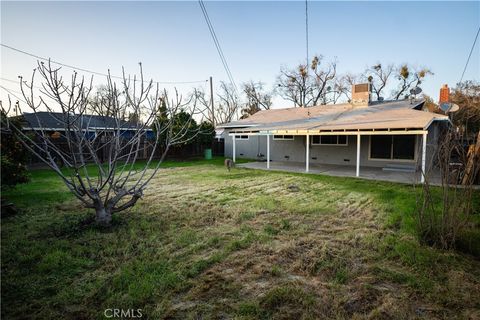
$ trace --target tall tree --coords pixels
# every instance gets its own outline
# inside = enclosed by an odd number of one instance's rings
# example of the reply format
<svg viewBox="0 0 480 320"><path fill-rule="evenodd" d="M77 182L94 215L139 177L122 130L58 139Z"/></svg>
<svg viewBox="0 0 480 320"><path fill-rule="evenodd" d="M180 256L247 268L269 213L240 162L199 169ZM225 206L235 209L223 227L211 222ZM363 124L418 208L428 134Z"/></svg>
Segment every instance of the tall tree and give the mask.
<svg viewBox="0 0 480 320"><path fill-rule="evenodd" d="M213 124L207 121L203 121L199 126L199 132L197 137L197 141L200 146L209 147L211 147L215 137L215 129L213 126Z"/></svg>
<svg viewBox="0 0 480 320"><path fill-rule="evenodd" d="M233 86L222 81L215 94L214 101L214 109L212 113L211 98L202 88L196 88L192 94L192 98L201 106L200 110L202 111L202 118L211 123L220 124L227 123L238 119L241 111L241 98L238 94L236 89Z"/></svg>
<svg viewBox="0 0 480 320"><path fill-rule="evenodd" d="M359 76L349 73L348 73L335 78L334 91L335 95L333 97L333 103L337 103L340 100L350 102L352 93L352 86L359 81Z"/></svg>
<svg viewBox="0 0 480 320"><path fill-rule="evenodd" d="M316 105L320 103L325 104L331 101L328 97L335 83L336 71L337 66L335 61L322 64L323 56L317 54L308 65L302 64L293 69L282 67L276 83L277 93L285 99L293 102L295 106L302 107L307 107Z"/></svg>
<svg viewBox="0 0 480 320"><path fill-rule="evenodd" d="M376 100L380 101L386 98L382 94L393 74L395 69L393 65L391 64L384 66L380 63L378 63L369 68L365 71L365 75L367 79L370 84L372 92L376 95Z"/></svg>
<svg viewBox="0 0 480 320"><path fill-rule="evenodd" d="M217 92L217 96L218 100L215 107L215 116L217 121L215 123L221 124L222 123L227 123L232 121L238 119L241 109L241 99L233 85L221 82L219 91Z"/></svg>
<svg viewBox="0 0 480 320"><path fill-rule="evenodd" d="M29 177L26 165L28 158L28 154L25 148L17 136L13 134L9 127L2 125L1 132L1 145L0 143L1 150L0 154L1 160L1 190L15 186L16 184L28 182ZM6 123L8 110L3 110L3 106L0 111L0 120L2 124ZM21 126L21 117L14 117L9 120L17 126ZM0 100L0 106L2 103Z"/></svg>
<svg viewBox="0 0 480 320"><path fill-rule="evenodd" d="M459 105L460 109L451 115L452 120L457 127L468 136L472 137L480 131L480 82L469 80L458 84L452 91L450 98L451 102Z"/></svg>
<svg viewBox="0 0 480 320"><path fill-rule="evenodd" d="M201 109L199 110L203 110L202 117L206 121L213 124L214 123L218 123L217 121L217 117L215 113L215 110L212 110L211 97L205 92L203 88L194 88L194 90L191 96L200 106L201 104Z"/></svg>
<svg viewBox="0 0 480 320"><path fill-rule="evenodd" d="M265 91L263 83L251 81L243 84L243 92L245 93L246 99L245 107L242 110L242 118L245 118L256 113L261 110L270 110L272 103L272 97L271 93Z"/></svg>
<svg viewBox="0 0 480 320"><path fill-rule="evenodd" d="M430 112L439 113L443 113L439 108L438 104L435 102L433 98L429 96L424 94L423 97L423 98L425 101L424 105L424 109L428 110Z"/></svg>
<svg viewBox="0 0 480 320"><path fill-rule="evenodd" d="M434 74L427 68L423 68L416 70L407 64L403 64L397 67L392 64L384 65L381 62L371 67L367 68L361 78L366 80L370 83L372 92L375 96L376 100L380 101L386 98L397 100L404 98L408 98L410 95L410 90L420 85L428 75ZM390 95L387 98L385 91L390 88L393 88Z"/></svg>
<svg viewBox="0 0 480 320"><path fill-rule="evenodd" d="M106 85L99 85L93 94L89 95L88 102L86 109L88 113L102 116L107 117L113 116L114 111L112 107L108 104L108 100L109 101L117 99L121 99L122 94L121 90L114 93L110 91ZM116 94L116 97L110 97L111 94ZM125 118L129 115L124 115Z"/></svg>
<svg viewBox="0 0 480 320"><path fill-rule="evenodd" d="M320 103L325 104L332 102L327 98L330 93L335 94L333 88L335 84L335 78L337 74L336 67L336 61L326 63L325 65L322 65L323 56L317 55L313 57L311 64L311 69L313 72L313 83L311 86L311 90L312 98L311 102L314 106Z"/></svg>
<svg viewBox="0 0 480 320"><path fill-rule="evenodd" d="M417 87L422 83L426 76L434 74L427 68L422 68L418 70L412 70L414 69L406 64L402 64L395 71L395 75L399 83L397 87L393 92L392 96L395 100L399 100L401 98L408 98L410 94L410 89Z"/></svg>
<svg viewBox="0 0 480 320"><path fill-rule="evenodd" d="M192 143L197 136L198 132L198 126L192 114L182 110L177 113L170 118L171 124L171 134L174 136L182 136L182 142L177 144L177 146L186 145Z"/></svg>

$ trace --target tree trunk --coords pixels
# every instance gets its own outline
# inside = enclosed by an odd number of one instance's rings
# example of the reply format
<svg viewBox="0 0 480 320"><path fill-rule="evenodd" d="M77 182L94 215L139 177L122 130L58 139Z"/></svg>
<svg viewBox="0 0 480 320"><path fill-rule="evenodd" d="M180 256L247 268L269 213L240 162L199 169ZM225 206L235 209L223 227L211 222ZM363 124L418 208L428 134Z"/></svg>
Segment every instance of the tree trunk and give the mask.
<svg viewBox="0 0 480 320"><path fill-rule="evenodd" d="M112 219L112 215L111 211L102 206L98 206L95 208L96 212L96 223L101 226L106 227L110 226L111 224Z"/></svg>

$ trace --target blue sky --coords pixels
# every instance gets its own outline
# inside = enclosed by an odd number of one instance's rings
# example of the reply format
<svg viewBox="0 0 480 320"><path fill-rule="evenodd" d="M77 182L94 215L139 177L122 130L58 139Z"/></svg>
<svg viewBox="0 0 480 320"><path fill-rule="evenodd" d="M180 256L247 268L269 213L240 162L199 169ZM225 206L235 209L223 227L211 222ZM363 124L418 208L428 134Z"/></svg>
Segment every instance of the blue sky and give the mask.
<svg viewBox="0 0 480 320"><path fill-rule="evenodd" d="M216 84L227 77L214 46L198 2L9 2L1 1L1 43L72 65L101 72L111 69L113 74L120 74L122 65L130 72L136 72L139 60L143 63L146 76L158 81L182 81L203 80L212 75ZM439 87L444 83L454 86L460 77L480 22L480 2L337 2L311 1L309 7L310 55L323 54L326 60L337 59L339 73L356 73L377 62L401 64L407 62L418 67L427 66L436 74L423 84L423 91L437 99ZM293 66L305 60L305 5L303 1L289 2L248 2L216 1L205 3L233 75L237 84L250 80L261 81L272 88L281 66ZM16 80L18 75L29 76L36 64L35 59L1 47L1 77ZM464 78L480 80L480 43L477 43ZM18 91L16 84L1 79L1 86ZM274 107L288 107L289 103L276 97ZM183 92L188 92L193 85L176 85ZM0 98L5 99L5 91L0 89ZM95 83L101 83L104 79L96 76ZM205 82L195 85L207 87Z"/></svg>

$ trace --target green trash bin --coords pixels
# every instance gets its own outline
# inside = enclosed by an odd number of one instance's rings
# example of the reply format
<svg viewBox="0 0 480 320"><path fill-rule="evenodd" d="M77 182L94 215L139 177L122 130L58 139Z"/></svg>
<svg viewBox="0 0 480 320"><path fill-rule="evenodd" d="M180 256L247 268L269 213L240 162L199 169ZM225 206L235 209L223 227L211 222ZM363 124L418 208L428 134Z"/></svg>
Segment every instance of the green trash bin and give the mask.
<svg viewBox="0 0 480 320"><path fill-rule="evenodd" d="M211 160L212 158L212 149L205 149L204 152L204 158L207 160Z"/></svg>

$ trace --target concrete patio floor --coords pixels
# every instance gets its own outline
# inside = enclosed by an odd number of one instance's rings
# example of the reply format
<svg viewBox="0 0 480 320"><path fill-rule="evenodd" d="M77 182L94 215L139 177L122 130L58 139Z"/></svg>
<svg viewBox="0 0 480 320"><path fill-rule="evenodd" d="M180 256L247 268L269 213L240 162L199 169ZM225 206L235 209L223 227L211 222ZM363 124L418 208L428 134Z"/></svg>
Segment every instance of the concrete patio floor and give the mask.
<svg viewBox="0 0 480 320"><path fill-rule="evenodd" d="M420 172L385 171L381 168L373 167L360 167L360 174L359 178L374 180L395 182L411 184L416 183L420 183ZM297 162L271 162L270 163L270 169L267 169L267 162L251 162L235 165L238 167L254 169L291 172L305 173L305 164ZM320 174L332 176L347 177L356 177L356 170L355 166L318 164L310 164L309 174ZM430 179L431 183L436 184L440 183L439 175L433 174Z"/></svg>

